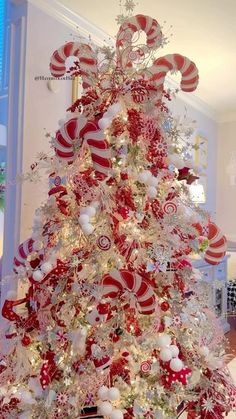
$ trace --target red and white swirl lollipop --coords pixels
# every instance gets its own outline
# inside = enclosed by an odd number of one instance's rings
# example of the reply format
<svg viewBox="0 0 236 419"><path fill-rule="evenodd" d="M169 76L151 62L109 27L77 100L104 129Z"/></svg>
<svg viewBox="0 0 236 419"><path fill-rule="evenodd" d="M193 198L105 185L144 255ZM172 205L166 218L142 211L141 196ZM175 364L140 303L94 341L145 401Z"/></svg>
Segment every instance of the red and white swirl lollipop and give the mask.
<svg viewBox="0 0 236 419"><path fill-rule="evenodd" d="M133 50L132 42L132 38L135 32L144 31L147 36L146 42L148 49L153 49L157 48L161 45L162 41L162 32L160 26L156 20L148 16L138 14L140 15L133 16L125 20L125 21L120 27L116 39L117 59L119 64L123 67L132 67L132 48Z"/></svg>
<svg viewBox="0 0 236 419"><path fill-rule="evenodd" d="M97 77L97 61L95 53L89 45L76 42L69 42L62 46L54 52L51 58L50 64L50 68L51 74L55 77L62 77L66 71L66 67L65 63L67 58L73 56L77 57L80 67L80 72L82 79L82 85L84 89L90 88L93 84Z"/></svg>
<svg viewBox="0 0 236 419"><path fill-rule="evenodd" d="M205 261L212 265L216 265L220 263L223 259L226 253L227 247L227 243L226 238L216 224L212 222L210 222L208 227L209 227L208 237L209 243L209 245L205 253L205 258L204 256Z"/></svg>
<svg viewBox="0 0 236 419"><path fill-rule="evenodd" d="M99 127L97 121L88 121L83 115L69 120L57 131L55 141L55 150L56 154L60 159L70 163L74 161L77 157L79 149L83 141L86 141L90 149L94 171L107 176L112 166L111 159L111 152L103 131Z"/></svg>
<svg viewBox="0 0 236 419"><path fill-rule="evenodd" d="M103 290L102 295L104 298L108 298L115 299L120 297L124 300L126 297L127 301L124 307L126 309L130 307L137 309L139 313L149 315L155 312L157 302L153 288L146 279L138 274L125 269L118 270L114 269L111 273L105 275L102 280L102 284Z"/></svg>
<svg viewBox="0 0 236 419"><path fill-rule="evenodd" d="M148 70L152 75L150 80L155 82L156 86L159 87L161 92L163 92L165 79L168 72L179 71L182 75L181 83L180 86L183 91L187 92L191 92L195 90L198 84L199 77L198 74L198 70L195 64L188 58L179 54L170 54L159 58L154 61L152 66Z"/></svg>
<svg viewBox="0 0 236 419"><path fill-rule="evenodd" d="M140 370L142 373L146 373L145 374L150 372L151 371L151 367L152 365L150 360L145 360L147 361L144 361L141 363Z"/></svg>
<svg viewBox="0 0 236 419"><path fill-rule="evenodd" d="M97 240L97 245L100 249L104 251L108 251L111 247L111 240L108 236L104 235L101 235Z"/></svg>
<svg viewBox="0 0 236 419"><path fill-rule="evenodd" d="M177 211L177 205L172 201L166 201L164 205L163 206L163 211L165 214L172 215L176 213Z"/></svg>

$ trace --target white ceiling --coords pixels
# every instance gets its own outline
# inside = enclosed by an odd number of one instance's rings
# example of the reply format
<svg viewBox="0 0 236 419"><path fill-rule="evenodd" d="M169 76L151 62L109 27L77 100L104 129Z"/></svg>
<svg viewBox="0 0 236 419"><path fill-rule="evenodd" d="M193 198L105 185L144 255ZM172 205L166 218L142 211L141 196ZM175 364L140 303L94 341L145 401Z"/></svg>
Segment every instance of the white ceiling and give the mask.
<svg viewBox="0 0 236 419"><path fill-rule="evenodd" d="M198 65L200 76L200 83L196 93L199 98L204 101L219 114L236 113L236 0L139 0L134 14L142 13L154 17L164 27L163 31L166 35L173 33L169 45L159 52L159 55L176 52L187 56ZM115 19L119 12L119 0L59 0L63 5L85 18L112 36L116 35L118 28Z"/></svg>

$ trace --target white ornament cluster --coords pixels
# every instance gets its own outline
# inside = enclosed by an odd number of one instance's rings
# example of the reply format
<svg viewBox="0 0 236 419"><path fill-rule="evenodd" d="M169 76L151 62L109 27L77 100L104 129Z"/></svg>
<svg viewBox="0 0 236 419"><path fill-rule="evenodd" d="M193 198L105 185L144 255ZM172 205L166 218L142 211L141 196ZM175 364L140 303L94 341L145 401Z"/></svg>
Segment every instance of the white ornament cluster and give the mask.
<svg viewBox="0 0 236 419"><path fill-rule="evenodd" d="M120 103L114 103L114 104L110 106L106 112L104 113L102 118L98 121L98 125L100 129L104 130L108 128L110 126L113 119L117 114L121 112L122 108Z"/></svg>
<svg viewBox="0 0 236 419"><path fill-rule="evenodd" d="M87 236L92 234L94 230L94 226L91 223L91 218L92 218L96 215L96 211L99 204L96 202L92 202L91 205L81 208L80 213L79 220L78 220L82 230L85 236L86 235Z"/></svg>
<svg viewBox="0 0 236 419"><path fill-rule="evenodd" d="M99 388L98 392L98 396L101 401L101 402L98 407L99 412L101 415L108 416L112 419L123 419L123 413L120 409L114 408L114 407L111 402L115 402L119 400L120 398L120 391L115 387L108 388L107 386L103 386Z"/></svg>
<svg viewBox="0 0 236 419"><path fill-rule="evenodd" d="M169 362L170 360L170 367L172 371L177 372L181 371L182 370L184 366L182 361L178 358L179 352L179 348L175 345L171 344L171 338L170 336L166 334L161 334L157 339L157 345L159 346L160 350L160 359L164 362Z"/></svg>
<svg viewBox="0 0 236 419"><path fill-rule="evenodd" d="M56 267L57 262L57 258L55 254L51 254L48 259L48 260L41 263L40 267L33 272L32 276L34 280L35 281L39 282L43 280L44 277L52 271L52 269Z"/></svg>
<svg viewBox="0 0 236 419"><path fill-rule="evenodd" d="M149 198L155 198L157 195L157 188L159 181L157 177L153 176L151 172L147 170L143 170L145 171L140 172L138 176L138 181L141 183L145 184L147 187L147 194Z"/></svg>

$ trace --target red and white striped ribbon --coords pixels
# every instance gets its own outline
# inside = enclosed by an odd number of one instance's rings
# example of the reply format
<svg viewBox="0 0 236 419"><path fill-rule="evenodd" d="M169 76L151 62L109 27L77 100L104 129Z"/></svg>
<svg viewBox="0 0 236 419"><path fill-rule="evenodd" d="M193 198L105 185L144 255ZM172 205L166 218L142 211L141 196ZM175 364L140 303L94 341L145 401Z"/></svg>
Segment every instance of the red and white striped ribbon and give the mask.
<svg viewBox="0 0 236 419"><path fill-rule="evenodd" d="M62 46L54 52L51 58L50 63L50 70L51 74L55 77L61 77L65 74L66 70L66 65L65 63L67 58L73 56L77 57L80 67L80 72L82 79L82 83L84 90L92 86L97 77L97 61L95 53L89 45L77 42L69 42Z"/></svg>
<svg viewBox="0 0 236 419"><path fill-rule="evenodd" d="M106 274L103 278L102 282L103 292L103 297L108 297L112 299L116 299L117 297L122 296L127 298L127 302L124 307L125 309L129 307L137 308L138 312L142 314L150 314L154 313L157 304L154 291L152 287L143 277L136 273L129 271L125 269L117 270L115 269L110 272L112 273Z"/></svg>
<svg viewBox="0 0 236 419"><path fill-rule="evenodd" d="M94 171L100 174L108 175L112 167L111 158L111 152L103 131L99 127L97 121L89 121L83 116L70 119L57 131L55 141L55 150L56 154L60 159L68 162L69 163L74 161L77 157L79 148L83 140L87 143L90 149Z"/></svg>
<svg viewBox="0 0 236 419"><path fill-rule="evenodd" d="M163 91L165 78L168 72L179 71L182 75L181 83L180 86L183 91L187 92L191 92L195 90L198 84L199 77L198 74L198 70L195 64L191 60L186 57L179 54L170 54L159 58L153 62L153 64L149 69L148 67L148 72L152 74L151 79L160 89L161 93Z"/></svg>

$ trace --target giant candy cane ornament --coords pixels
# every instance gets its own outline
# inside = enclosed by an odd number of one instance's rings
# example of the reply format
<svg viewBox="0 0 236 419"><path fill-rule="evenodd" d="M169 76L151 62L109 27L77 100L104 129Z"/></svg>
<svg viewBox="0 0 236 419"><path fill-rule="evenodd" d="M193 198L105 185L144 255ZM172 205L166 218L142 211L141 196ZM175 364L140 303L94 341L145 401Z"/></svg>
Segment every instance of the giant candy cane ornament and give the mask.
<svg viewBox="0 0 236 419"><path fill-rule="evenodd" d="M34 250L34 240L31 238L30 238L20 244L17 251L16 255L13 262L14 271L17 271L17 268L21 267L19 266L25 267L25 264L28 256L36 250L35 248Z"/></svg>
<svg viewBox="0 0 236 419"><path fill-rule="evenodd" d="M156 300L154 291L152 287L148 282L148 281L138 274L125 269L118 270L114 269L110 273L105 275L102 280L102 288L103 286L102 297L107 298L115 299L122 296L122 299L127 299L124 308L126 309L130 307L133 308L137 308L139 313L148 315L154 313L156 308L157 301Z"/></svg>
<svg viewBox="0 0 236 419"><path fill-rule="evenodd" d="M182 75L181 84L180 86L183 91L187 92L191 92L195 90L198 84L199 77L198 74L198 70L195 64L189 59L179 54L170 54L159 58L154 61L152 67L148 68L148 72L152 74L150 80L155 82L156 86L159 87L161 92L163 91L165 78L168 72L175 71L179 71Z"/></svg>
<svg viewBox="0 0 236 419"><path fill-rule="evenodd" d="M210 222L208 226L209 230L208 235L209 245L205 253L205 258L204 256L205 261L209 263L209 264L216 265L220 263L224 257L226 253L227 247L227 242L225 237L219 228L215 223L211 222Z"/></svg>
<svg viewBox="0 0 236 419"><path fill-rule="evenodd" d="M74 161L77 157L79 148L84 140L89 146L94 169L97 174L108 175L112 166L111 161L111 152L103 130L100 129L96 120L88 121L83 115L69 120L57 131L55 141L55 150L56 154L60 159L70 163Z"/></svg>
<svg viewBox="0 0 236 419"><path fill-rule="evenodd" d="M126 19L124 23L120 27L116 38L116 42L117 56L118 64L124 67L132 67L132 38L135 33L141 31L141 30L145 32L147 36L146 42L148 49L153 49L157 48L161 45L162 41L162 33L161 28L157 21L149 16L143 15L137 15Z"/></svg>
<svg viewBox="0 0 236 419"><path fill-rule="evenodd" d="M58 49L54 52L51 58L50 64L50 68L51 74L55 77L62 77L66 71L66 67L65 63L67 58L73 56L77 57L80 65L80 72L82 79L82 84L84 89L91 87L93 83L97 76L97 61L95 53L89 45L76 42L69 42Z"/></svg>
<svg viewBox="0 0 236 419"><path fill-rule="evenodd" d="M207 226L204 227L199 223L194 224L193 226L198 232L201 236L205 236L208 238L209 242L208 248L205 250L204 258L206 262L212 265L216 265L220 263L223 259L226 253L227 247L227 242L226 238L223 234L219 228L214 222L210 221Z"/></svg>

